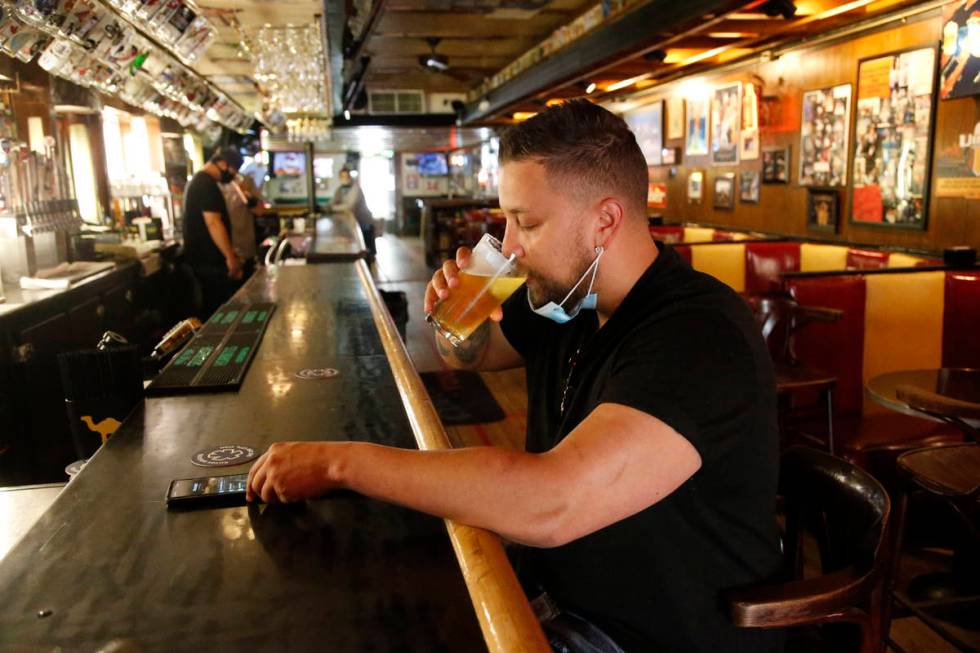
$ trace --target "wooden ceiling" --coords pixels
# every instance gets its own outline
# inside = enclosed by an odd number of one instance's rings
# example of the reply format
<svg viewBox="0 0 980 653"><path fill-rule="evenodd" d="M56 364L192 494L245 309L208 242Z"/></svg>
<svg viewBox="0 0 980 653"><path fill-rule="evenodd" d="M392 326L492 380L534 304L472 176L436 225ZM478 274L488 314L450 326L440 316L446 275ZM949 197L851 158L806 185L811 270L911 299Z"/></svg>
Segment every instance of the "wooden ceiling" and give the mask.
<svg viewBox="0 0 980 653"><path fill-rule="evenodd" d="M421 89L431 92L467 92L495 73L594 4L593 0L516 1L512 0L384 0L383 10L364 47L363 55L372 57L365 78L366 88ZM448 57L449 69L445 72L426 70L419 62L419 57L433 52ZM433 50L427 39L440 39Z"/></svg>
<svg viewBox="0 0 980 653"><path fill-rule="evenodd" d="M697 24L680 25L658 33L651 30L650 38L616 57L581 67L574 75L549 83L504 107L497 107L488 115L478 116L478 122L511 123L514 112L538 112L550 101L585 95L587 85L594 82L597 89L589 96L598 101L610 101L724 64L759 55L767 50L788 46L915 6L925 10L940 4L909 0L799 0L794 3L778 3L755 0L712 14L704 15ZM777 9L795 5L795 13L778 14ZM598 28L615 30L618 26L614 23ZM563 56L567 52L563 51L552 56ZM586 60L588 54L577 53Z"/></svg>
<svg viewBox="0 0 980 653"><path fill-rule="evenodd" d="M362 59L371 58L363 72L364 88L469 94L466 124L497 124L512 121L512 113L540 111L547 101L583 95L587 84L594 82L597 88L592 97L603 102L776 47L795 42L913 5L939 4L900 0L796 0L794 14L778 15L779 7L795 4L785 0L627 0L624 10L585 36L605 33L606 51L585 47L586 37L570 44L489 94L508 98L487 107L477 89L496 73L596 4L597 0L274 0L198 0L197 4L219 29L219 37L195 67L249 110L259 110L261 99L247 52L241 45L263 25L309 24L336 5L346 19L344 43L328 45L335 58L347 47L342 80L332 74L332 83L346 89L360 78ZM680 3L704 9L682 24L658 23L657 16ZM418 58L434 52L449 59L445 73L426 69ZM361 48L351 49L364 25L370 26ZM560 74L545 75L545 70L564 57ZM644 16L638 33L636 16Z"/></svg>

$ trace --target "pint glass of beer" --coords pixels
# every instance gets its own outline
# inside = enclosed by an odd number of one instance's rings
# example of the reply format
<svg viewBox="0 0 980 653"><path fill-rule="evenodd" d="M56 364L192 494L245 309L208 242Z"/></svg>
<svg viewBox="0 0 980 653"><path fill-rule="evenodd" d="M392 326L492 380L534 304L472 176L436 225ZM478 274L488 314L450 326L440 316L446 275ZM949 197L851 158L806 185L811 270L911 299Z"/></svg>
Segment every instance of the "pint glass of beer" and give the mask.
<svg viewBox="0 0 980 653"><path fill-rule="evenodd" d="M513 255L508 259L501 252L502 243L489 234L485 234L473 250L470 265L459 272L459 286L450 290L448 297L436 304L432 313L427 318L441 334L447 338L456 347L488 318L491 312L500 305L518 288L525 282L525 277L516 275L516 266Z"/></svg>

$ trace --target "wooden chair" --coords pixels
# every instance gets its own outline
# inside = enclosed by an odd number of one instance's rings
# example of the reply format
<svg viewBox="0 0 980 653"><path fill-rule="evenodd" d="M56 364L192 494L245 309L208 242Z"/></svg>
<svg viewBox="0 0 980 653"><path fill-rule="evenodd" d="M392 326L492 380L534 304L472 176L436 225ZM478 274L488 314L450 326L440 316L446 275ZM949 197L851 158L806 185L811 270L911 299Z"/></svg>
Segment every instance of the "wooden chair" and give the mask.
<svg viewBox="0 0 980 653"><path fill-rule="evenodd" d="M825 448L829 453L834 454L833 394L837 378L832 374L806 366L797 358L793 347L794 335L808 324L815 322L835 322L843 316L842 310L800 305L788 296L774 295L754 297L747 300L754 313L770 352L775 368L779 401L780 433L786 436L798 435L807 440L811 440ZM800 397L807 395L823 398L824 438L799 429L798 424L812 422L813 404L805 401L801 403Z"/></svg>
<svg viewBox="0 0 980 653"><path fill-rule="evenodd" d="M731 591L726 597L732 621L737 627L758 628L776 628L839 623L854 623L860 631L860 653L884 652L883 622L885 615L883 600L891 553L888 529L890 506L888 495L879 482L862 470L844 460L814 449L795 447L784 452L780 477L780 493L785 502L786 522L783 581ZM820 553L821 575L803 579L804 526L814 525Z"/></svg>

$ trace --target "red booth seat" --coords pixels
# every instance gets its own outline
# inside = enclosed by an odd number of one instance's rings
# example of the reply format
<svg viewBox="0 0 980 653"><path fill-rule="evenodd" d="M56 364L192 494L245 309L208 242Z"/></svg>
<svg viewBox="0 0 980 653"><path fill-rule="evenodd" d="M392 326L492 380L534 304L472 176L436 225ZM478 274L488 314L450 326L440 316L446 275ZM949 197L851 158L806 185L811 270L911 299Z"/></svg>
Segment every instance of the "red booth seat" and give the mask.
<svg viewBox="0 0 980 653"><path fill-rule="evenodd" d="M694 268L716 277L740 293L754 295L778 292L782 289L782 274L790 272L828 272L881 267L913 267L938 264L938 261L899 253L850 248L846 246L792 241L748 241L738 242L690 244L675 244L675 248Z"/></svg>
<svg viewBox="0 0 980 653"><path fill-rule="evenodd" d="M785 280L786 289L802 305L841 309L844 317L836 323L811 323L795 335L795 353L804 364L833 373L839 379L835 396L835 436L840 454L865 467L875 467L875 456L879 461L911 447L962 440L961 432L936 422L900 415L871 401L863 395L866 382L876 375L905 369L980 366L980 345L976 333L980 318L980 271L913 271L890 274L847 274L807 277L790 277Z"/></svg>
<svg viewBox="0 0 980 653"><path fill-rule="evenodd" d="M755 236L742 232L724 230L706 227L675 225L657 225L648 227L652 238L671 244L678 243L704 243L708 242L753 240Z"/></svg>

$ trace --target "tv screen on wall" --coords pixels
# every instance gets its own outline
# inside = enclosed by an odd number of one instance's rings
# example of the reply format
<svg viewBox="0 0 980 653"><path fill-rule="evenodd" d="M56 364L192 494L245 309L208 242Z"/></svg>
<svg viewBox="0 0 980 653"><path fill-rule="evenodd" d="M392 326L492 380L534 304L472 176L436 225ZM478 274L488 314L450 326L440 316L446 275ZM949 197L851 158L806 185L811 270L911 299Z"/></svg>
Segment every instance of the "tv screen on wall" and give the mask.
<svg viewBox="0 0 980 653"><path fill-rule="evenodd" d="M416 158L416 164L420 175L425 176L444 176L448 174L448 167L445 155L441 153L425 153L423 154L418 154Z"/></svg>

